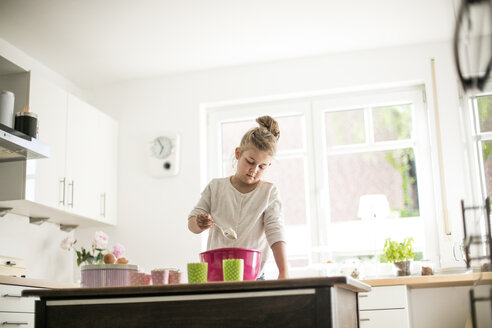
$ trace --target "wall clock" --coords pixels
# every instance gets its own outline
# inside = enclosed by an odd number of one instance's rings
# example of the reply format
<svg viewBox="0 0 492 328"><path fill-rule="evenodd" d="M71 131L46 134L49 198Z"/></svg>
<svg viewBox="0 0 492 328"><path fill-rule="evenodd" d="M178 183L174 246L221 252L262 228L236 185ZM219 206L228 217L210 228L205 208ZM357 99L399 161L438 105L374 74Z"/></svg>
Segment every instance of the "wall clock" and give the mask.
<svg viewBox="0 0 492 328"><path fill-rule="evenodd" d="M172 133L165 133L157 136L148 141L148 170L151 175L157 177L164 177L177 175L179 170L179 135Z"/></svg>

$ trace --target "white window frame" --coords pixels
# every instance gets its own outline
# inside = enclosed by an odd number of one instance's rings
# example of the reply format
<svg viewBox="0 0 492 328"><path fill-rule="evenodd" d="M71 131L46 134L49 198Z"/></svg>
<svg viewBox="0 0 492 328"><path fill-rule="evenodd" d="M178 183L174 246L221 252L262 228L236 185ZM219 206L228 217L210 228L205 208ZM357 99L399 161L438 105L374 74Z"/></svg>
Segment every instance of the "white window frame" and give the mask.
<svg viewBox="0 0 492 328"><path fill-rule="evenodd" d="M463 116L465 129L465 133L468 137L468 162L469 160L471 179L470 186L472 193L472 202L476 205L483 204L485 199L487 196L487 190L485 180L485 173L483 165L481 145L481 141L492 141L492 132L479 132L479 125L478 108L476 105L476 98L482 96L492 96L492 83L488 83L482 92L475 92L466 96L464 103L465 110L463 112Z"/></svg>
<svg viewBox="0 0 492 328"><path fill-rule="evenodd" d="M427 107L424 101L425 96L423 86L417 86L406 88L392 89L362 93L338 95L331 97L331 99L314 102L313 107L314 112L313 117L315 121L322 122L322 125L313 125L315 133L316 149L322 150L316 153L317 176L322 178L317 179L317 186L319 202L328 205L326 200L329 196L328 184L327 157L329 152L336 153L338 146L330 149L324 142L324 113L328 111L348 110L408 103L413 103L413 122L415 134L411 141L407 140L387 142L379 142L377 146L373 146L373 151L380 150L394 149L394 145L415 147L415 156L417 173L420 219L412 225L411 218L400 218L407 228L411 230L410 235L419 233L419 229L424 228L426 233L422 236L425 244L417 248L418 251L423 251L427 254L438 254L438 237L429 238L429 233L437 230L434 190L432 175L432 163L430 149L430 143L428 113ZM358 221L332 223L341 228L338 233L345 234L349 233L354 229L365 227L368 222ZM325 226L320 231L321 249L333 250L333 246L328 234L330 221L326 219ZM377 222L377 229L371 229L367 226L368 231L379 232L384 239L384 232L395 228L391 219ZM357 145L343 148L351 148L355 151L367 149L367 145ZM322 209L323 217L329 218L329 207L325 206ZM375 248L383 249L379 241ZM330 257L334 255L329 253L325 256ZM360 250L353 250L354 255ZM351 251L345 254L350 257ZM369 132L366 126L366 136ZM386 226L391 227L385 230Z"/></svg>

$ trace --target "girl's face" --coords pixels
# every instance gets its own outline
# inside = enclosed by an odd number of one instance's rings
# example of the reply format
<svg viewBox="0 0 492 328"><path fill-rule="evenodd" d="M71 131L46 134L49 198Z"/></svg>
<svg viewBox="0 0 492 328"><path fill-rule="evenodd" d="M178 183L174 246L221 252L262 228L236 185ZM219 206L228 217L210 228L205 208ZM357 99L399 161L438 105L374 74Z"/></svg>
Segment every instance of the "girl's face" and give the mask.
<svg viewBox="0 0 492 328"><path fill-rule="evenodd" d="M236 148L235 153L236 159L238 160L237 169L235 176L243 183L249 185L258 183L263 175L268 166L271 164L272 156L265 152L252 147L240 153L240 148Z"/></svg>

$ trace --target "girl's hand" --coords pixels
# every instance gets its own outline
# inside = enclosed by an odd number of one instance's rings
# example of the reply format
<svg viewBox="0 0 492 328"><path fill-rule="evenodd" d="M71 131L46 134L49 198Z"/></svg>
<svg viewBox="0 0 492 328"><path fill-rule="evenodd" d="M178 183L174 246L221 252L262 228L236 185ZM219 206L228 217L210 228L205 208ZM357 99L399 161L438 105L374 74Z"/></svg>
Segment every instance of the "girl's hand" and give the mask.
<svg viewBox="0 0 492 328"><path fill-rule="evenodd" d="M212 227L213 226L213 222L212 218L210 214L206 213L207 214L198 214L197 217L196 221L199 228L203 231L208 229Z"/></svg>

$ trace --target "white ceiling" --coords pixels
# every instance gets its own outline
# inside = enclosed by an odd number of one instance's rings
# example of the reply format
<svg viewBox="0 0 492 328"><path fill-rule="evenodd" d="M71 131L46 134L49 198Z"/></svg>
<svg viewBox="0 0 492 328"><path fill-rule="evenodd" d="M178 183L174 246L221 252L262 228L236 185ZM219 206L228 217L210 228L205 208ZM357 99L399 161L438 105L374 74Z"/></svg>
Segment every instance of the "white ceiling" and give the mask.
<svg viewBox="0 0 492 328"><path fill-rule="evenodd" d="M374 48L451 39L454 23L454 0L163 0L0 0L0 37L83 88L124 80L223 67Z"/></svg>

